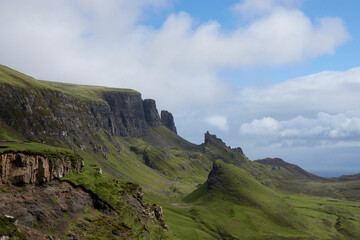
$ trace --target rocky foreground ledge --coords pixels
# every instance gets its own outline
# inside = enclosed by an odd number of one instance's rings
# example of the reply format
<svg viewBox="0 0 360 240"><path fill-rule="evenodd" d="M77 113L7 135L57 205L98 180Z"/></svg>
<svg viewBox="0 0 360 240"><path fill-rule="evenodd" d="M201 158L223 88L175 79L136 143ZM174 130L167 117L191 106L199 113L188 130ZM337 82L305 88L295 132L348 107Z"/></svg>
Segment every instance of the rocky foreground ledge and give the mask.
<svg viewBox="0 0 360 240"><path fill-rule="evenodd" d="M84 165L84 161L80 157L76 157L67 155L59 155L55 157L51 157L38 154L34 154L27 152L9 152L0 154L0 185L10 184L11 185L19 185L48 182L55 179L59 179L73 172L73 169L81 171Z"/></svg>
<svg viewBox="0 0 360 240"><path fill-rule="evenodd" d="M97 236L95 230L101 227L106 232L110 232L110 236L115 239L133 239L134 231L143 231L148 238L151 234L147 228L147 222L151 221L168 231L168 227L165 222L161 207L145 203L142 198L143 194L142 189L136 184L128 182L130 191L120 191L118 196L123 207L115 207L96 193L82 185L78 185L69 180L60 179L74 171L81 171L85 165L83 159L72 155L60 154L56 156L48 156L26 152L15 152L0 153L0 240L5 239L85 239ZM134 230L125 223L123 208L128 208L128 212L136 217L142 229ZM3 224L6 229L2 228Z"/></svg>

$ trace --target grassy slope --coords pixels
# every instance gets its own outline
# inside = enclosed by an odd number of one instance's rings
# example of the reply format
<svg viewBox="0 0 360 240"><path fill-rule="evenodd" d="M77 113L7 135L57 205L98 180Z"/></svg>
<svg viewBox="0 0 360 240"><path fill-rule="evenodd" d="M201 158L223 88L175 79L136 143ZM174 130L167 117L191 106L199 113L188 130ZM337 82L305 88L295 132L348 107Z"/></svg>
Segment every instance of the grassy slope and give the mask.
<svg viewBox="0 0 360 240"><path fill-rule="evenodd" d="M360 193L358 190L360 187L360 181L357 177L357 175L347 176L337 179L315 178L312 176L309 177L286 167L278 166L274 167L261 164L255 161L256 162L248 162L242 163L241 167L252 174L252 176L266 186L274 190L289 193L301 194L314 196L331 197L341 199L357 200L360 199Z"/></svg>
<svg viewBox="0 0 360 240"><path fill-rule="evenodd" d="M17 239L21 240L26 239L26 236L18 230L18 229L11 220L3 216L0 216L0 237L3 236L9 236L11 240L12 239Z"/></svg>
<svg viewBox="0 0 360 240"><path fill-rule="evenodd" d="M103 101L99 96L99 92L125 92L129 93L140 94L140 93L134 90L130 89L124 89L103 87L72 84L54 82L37 80L29 76L23 74L5 66L0 64L0 84L6 84L14 86L28 89L32 88L39 89L44 89L48 90L59 91L85 101Z"/></svg>
<svg viewBox="0 0 360 240"><path fill-rule="evenodd" d="M216 169L216 185L209 190L208 181L184 199L187 202L194 203L195 206L192 211L194 217L206 227L214 232L225 238L252 238L265 239L270 236L285 237L308 237L304 234L305 224L301 217L288 202L249 176L249 173L233 165L218 160L213 164ZM214 171L210 175L214 175Z"/></svg>
<svg viewBox="0 0 360 240"><path fill-rule="evenodd" d="M359 202L350 201L328 198L330 197L315 197L302 195L286 194L281 194L305 219L309 224L309 233L319 239L360 239L360 206Z"/></svg>
<svg viewBox="0 0 360 240"><path fill-rule="evenodd" d="M145 228L150 231L152 239L157 239L168 238L172 236L153 221L148 221L144 227L143 224L140 220L140 214L132 211L130 206L122 199L121 194L126 193L132 195L134 191L140 188L139 184L124 180L120 181L99 173L97 165L86 165L85 170L81 172L76 172L64 178L82 185L96 193L103 199L107 201L120 213L119 218L113 219L117 222L103 224L107 227L116 224L117 228L121 229L124 225L131 229L131 233L126 237L133 239L142 239L145 235ZM109 230L110 234L109 236L99 236L96 231L91 235L97 239L108 239L113 236L111 234L111 230ZM97 227L102 228L101 224ZM92 213L89 217L93 217Z"/></svg>

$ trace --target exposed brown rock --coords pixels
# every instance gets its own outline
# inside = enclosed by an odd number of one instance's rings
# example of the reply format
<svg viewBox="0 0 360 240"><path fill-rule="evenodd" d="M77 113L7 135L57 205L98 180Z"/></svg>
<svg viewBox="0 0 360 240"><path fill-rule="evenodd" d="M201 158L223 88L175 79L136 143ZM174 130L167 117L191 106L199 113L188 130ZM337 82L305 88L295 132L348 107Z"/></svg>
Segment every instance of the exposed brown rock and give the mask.
<svg viewBox="0 0 360 240"><path fill-rule="evenodd" d="M11 215L18 223L24 233L26 234L28 239L70 239L65 237L75 230L69 224L69 220L77 222L81 213L87 208L95 209L105 216L114 217L118 215L117 211L108 203L100 198L94 193L81 186L78 186L66 181L52 180L41 185L29 184L22 187L10 186L0 196L0 215ZM53 233L56 233L61 237L51 238L47 234L51 228Z"/></svg>
<svg viewBox="0 0 360 240"><path fill-rule="evenodd" d="M18 185L35 183L46 182L55 179L59 179L63 177L68 174L72 173L72 167L74 167L78 170L81 170L83 163L75 163L71 161L70 157L65 155L61 155L55 158L51 158L40 155L34 155L25 153L17 152L9 153L4 153L0 154L0 184L9 184Z"/></svg>

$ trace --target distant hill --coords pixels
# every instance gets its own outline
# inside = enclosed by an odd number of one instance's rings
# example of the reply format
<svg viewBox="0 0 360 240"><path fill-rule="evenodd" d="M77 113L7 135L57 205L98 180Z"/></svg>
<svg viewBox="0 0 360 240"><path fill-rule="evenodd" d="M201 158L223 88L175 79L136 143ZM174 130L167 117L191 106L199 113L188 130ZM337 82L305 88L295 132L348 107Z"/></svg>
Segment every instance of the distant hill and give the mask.
<svg viewBox="0 0 360 240"><path fill-rule="evenodd" d="M287 162L280 158L264 158L266 159L255 160L255 162L257 162L267 166L273 166L272 170L276 170L276 169L281 167L284 168L294 175L294 177L298 178L299 179L304 179L318 181L327 181L327 179L310 173L306 171L300 167L294 164L291 164Z"/></svg>
<svg viewBox="0 0 360 240"><path fill-rule="evenodd" d="M260 239L271 235L275 238L290 238L298 235L303 236L302 232L305 230L306 223L301 221L300 217L296 210L284 199L249 176L247 172L231 164L224 163L222 160L216 160L206 182L185 198L186 202L194 203L195 205L193 212L194 217L205 226L209 228L214 232L218 232L220 239L248 239L254 237L254 233L251 231L256 231L256 237ZM238 219L247 218L251 218L252 214L254 216L251 220L242 222ZM281 231L282 227L283 229L290 228L294 230L291 232Z"/></svg>

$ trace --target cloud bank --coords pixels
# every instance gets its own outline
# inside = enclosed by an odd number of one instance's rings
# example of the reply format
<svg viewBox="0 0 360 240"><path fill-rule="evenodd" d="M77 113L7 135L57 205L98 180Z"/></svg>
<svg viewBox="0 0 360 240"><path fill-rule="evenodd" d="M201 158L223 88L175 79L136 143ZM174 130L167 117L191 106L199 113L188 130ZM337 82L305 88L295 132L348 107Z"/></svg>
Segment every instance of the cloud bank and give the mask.
<svg viewBox="0 0 360 240"><path fill-rule="evenodd" d="M320 142L325 141L333 141L360 140L360 111L349 112L338 114L330 114L321 112L314 118L308 118L301 116L286 120L277 120L270 117L265 117L261 119L256 119L248 123L241 124L240 133L243 134L253 136L273 137L283 139L316 139Z"/></svg>
<svg viewBox="0 0 360 240"><path fill-rule="evenodd" d="M226 117L217 115L213 115L215 116L211 116L205 119L205 123L206 122L210 125L211 125L224 132L227 132L229 129L227 119Z"/></svg>
<svg viewBox="0 0 360 240"><path fill-rule="evenodd" d="M238 102L242 104L246 111L260 112L265 116L286 117L298 115L300 113L307 115L313 115L320 112L339 113L350 111L354 111L360 109L360 97L358 93L360 89L360 67L341 72L328 71L293 79L266 87L250 88L245 88L240 91L238 95Z"/></svg>
<svg viewBox="0 0 360 240"><path fill-rule="evenodd" d="M185 12L170 13L157 29L147 24L146 14L153 14L171 5L171 0L148 0L136 1L128 0L99 2L95 0L57 1L36 0L32 1L13 0L0 2L0 62L42 79L58 81L132 88L139 90L147 97L154 97L167 108L178 109L196 105L202 105L232 96L234 89L219 78L219 71L228 68L255 68L265 66L280 66L317 57L324 54L332 54L337 46L345 42L349 37L345 26L341 19L334 17L325 17L313 22L293 4L289 4L284 1L243 1L233 7L233 13L241 17L251 13L252 17L246 24L241 24L232 31L225 31L219 22L215 21L197 23L192 16Z"/></svg>

